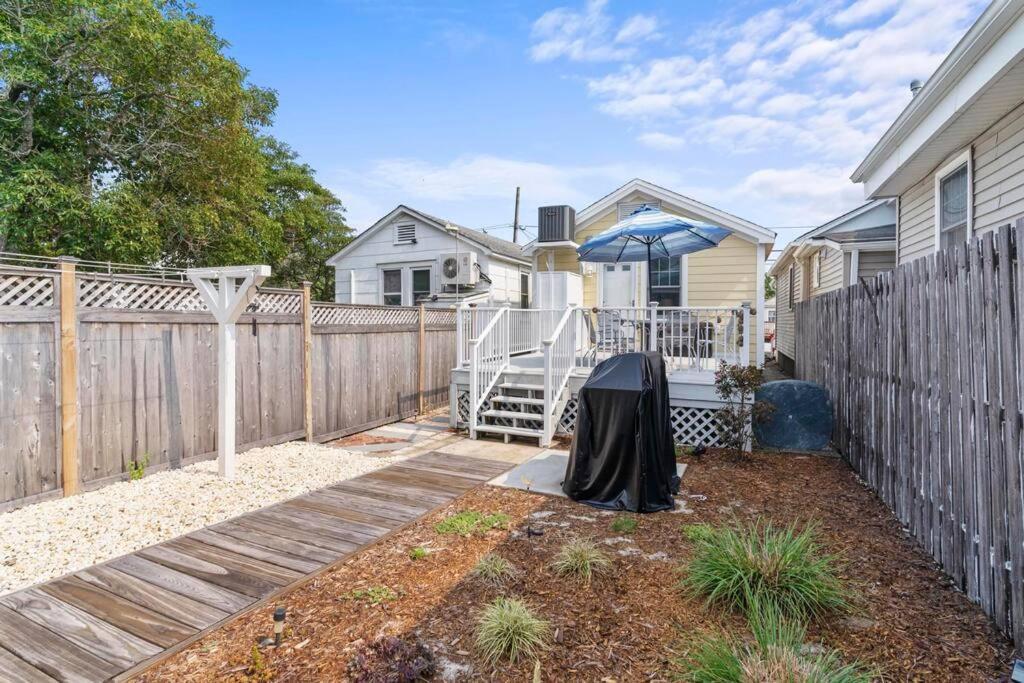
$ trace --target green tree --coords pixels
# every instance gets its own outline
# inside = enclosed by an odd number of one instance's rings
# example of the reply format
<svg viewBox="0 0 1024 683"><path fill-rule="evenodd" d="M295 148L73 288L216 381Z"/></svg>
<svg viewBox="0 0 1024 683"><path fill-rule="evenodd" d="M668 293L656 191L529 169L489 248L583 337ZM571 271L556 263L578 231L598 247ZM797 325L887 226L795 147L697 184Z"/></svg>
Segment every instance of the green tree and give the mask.
<svg viewBox="0 0 1024 683"><path fill-rule="evenodd" d="M769 274L766 273L764 277L764 282L765 298L770 299L776 296L776 287L775 278Z"/></svg>
<svg viewBox="0 0 1024 683"><path fill-rule="evenodd" d="M214 34L212 22L182 0L0 0L0 249L48 255L68 254L84 258L184 266L261 262L274 266L279 284L315 280L318 291L329 291L329 273L314 259L349 239L341 202L316 182L311 168L296 161L294 153L261 133L270 123L277 104L275 93L248 83L246 70L224 54L226 43Z"/></svg>

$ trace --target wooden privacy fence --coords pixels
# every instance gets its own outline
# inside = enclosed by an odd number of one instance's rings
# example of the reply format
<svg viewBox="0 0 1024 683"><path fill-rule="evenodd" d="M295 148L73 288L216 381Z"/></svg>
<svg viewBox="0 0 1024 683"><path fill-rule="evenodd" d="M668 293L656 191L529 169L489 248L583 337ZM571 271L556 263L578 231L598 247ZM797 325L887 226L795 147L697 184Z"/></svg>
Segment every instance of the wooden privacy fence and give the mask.
<svg viewBox="0 0 1024 683"><path fill-rule="evenodd" d="M831 394L835 415L834 444L851 465L966 594L979 604L1021 648L1024 643L1024 501L1022 497L1022 398L1024 394L1024 272L1020 251L1024 234L1024 220L966 244L905 265L874 279L797 305L797 376L824 385Z"/></svg>
<svg viewBox="0 0 1024 683"><path fill-rule="evenodd" d="M68 260L55 269L0 266L0 510L125 478L129 462L148 457L148 470L158 470L216 457L216 324L189 282L81 272ZM451 369L455 362L455 311L412 307L353 306L309 301L309 290L264 289L260 290L237 325L236 431L239 450L301 438L322 441L398 420L447 403Z"/></svg>

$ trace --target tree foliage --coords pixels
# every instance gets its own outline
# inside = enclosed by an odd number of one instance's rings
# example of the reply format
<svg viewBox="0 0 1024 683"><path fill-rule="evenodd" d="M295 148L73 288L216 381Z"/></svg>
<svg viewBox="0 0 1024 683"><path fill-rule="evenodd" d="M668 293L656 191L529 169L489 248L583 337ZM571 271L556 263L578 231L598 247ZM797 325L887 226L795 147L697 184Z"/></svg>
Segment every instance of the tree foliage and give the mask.
<svg viewBox="0 0 1024 683"><path fill-rule="evenodd" d="M340 201L315 181L312 169L298 162L290 148L264 134L277 106L276 94L248 83L246 70L224 54L226 43L214 33L212 21L182 0L0 0L0 249L50 255L183 266L262 262L274 266L277 283L295 284L304 279L314 280L319 294L331 291L323 260L350 239Z"/></svg>

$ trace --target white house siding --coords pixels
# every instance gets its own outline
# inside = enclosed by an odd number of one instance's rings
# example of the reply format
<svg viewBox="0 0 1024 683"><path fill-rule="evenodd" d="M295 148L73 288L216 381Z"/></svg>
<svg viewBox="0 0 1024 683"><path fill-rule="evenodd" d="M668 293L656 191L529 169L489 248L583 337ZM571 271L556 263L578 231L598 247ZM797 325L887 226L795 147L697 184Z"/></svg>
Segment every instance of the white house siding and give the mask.
<svg viewBox="0 0 1024 683"><path fill-rule="evenodd" d="M978 234L994 229L1024 215L1024 104L1021 104L976 141L973 154L974 212L974 233Z"/></svg>
<svg viewBox="0 0 1024 683"><path fill-rule="evenodd" d="M934 251L935 237L934 175L929 174L900 197L898 228L898 262L902 264L930 254Z"/></svg>
<svg viewBox="0 0 1024 683"><path fill-rule="evenodd" d="M777 279L776 286L776 347L778 351L791 359L795 359L795 310L789 308L789 267L788 263ZM802 299L803 277L802 270L798 265L794 269L795 281L794 302L798 302Z"/></svg>
<svg viewBox="0 0 1024 683"><path fill-rule="evenodd" d="M812 297L820 295L843 287L843 253L839 250L825 247L810 256L808 260L812 270L820 252L825 252L825 259L822 265L818 287L811 286L810 293Z"/></svg>
<svg viewBox="0 0 1024 683"><path fill-rule="evenodd" d="M895 251L860 251L858 259L858 277L871 278L882 272L886 272L895 268L896 262Z"/></svg>
<svg viewBox="0 0 1024 683"><path fill-rule="evenodd" d="M487 273L493 282L490 286L491 302L495 304L502 304L507 303L514 307L519 307L521 302L520 297L521 287L520 273L529 273L530 269L525 266L521 266L492 258Z"/></svg>

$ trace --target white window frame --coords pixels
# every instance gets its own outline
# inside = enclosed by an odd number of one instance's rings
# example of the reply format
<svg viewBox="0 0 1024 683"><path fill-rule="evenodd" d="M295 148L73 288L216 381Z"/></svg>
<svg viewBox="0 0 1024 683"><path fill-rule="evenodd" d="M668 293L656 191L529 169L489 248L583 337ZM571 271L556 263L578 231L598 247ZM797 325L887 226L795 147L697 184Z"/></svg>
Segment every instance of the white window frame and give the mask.
<svg viewBox="0 0 1024 683"><path fill-rule="evenodd" d="M381 266L379 269L379 305L400 306L405 305L406 297L406 275L402 266ZM398 293L401 301L397 304L387 304L385 301L385 296L395 294L395 292L385 292L384 283L385 285L385 272L398 271L400 275L399 281L400 283L400 289Z"/></svg>
<svg viewBox="0 0 1024 683"><path fill-rule="evenodd" d="M687 254L681 256L672 258L678 258L680 263L679 276L680 280L678 288L679 290L679 307L685 307L688 305L687 298L688 291L686 286L688 274L688 265ZM649 299L652 286L650 282L651 272L645 272L647 282L643 294L644 298ZM645 261L644 266L645 271L648 271L648 265ZM646 304L650 306L650 301L647 299ZM667 290L667 287L662 288Z"/></svg>
<svg viewBox="0 0 1024 683"><path fill-rule="evenodd" d="M412 244L417 241L416 231L416 223L413 221L397 221L394 223L393 234L393 244L397 245ZM414 235L408 239L400 239L399 235L401 228L406 228L411 227Z"/></svg>
<svg viewBox="0 0 1024 683"><path fill-rule="evenodd" d="M433 264L424 264L420 265L412 265L408 268L410 305L418 305L416 298L416 293L414 287L414 272L419 271L427 271L429 280L428 291L427 290L428 297L434 293L434 285L435 281Z"/></svg>
<svg viewBox="0 0 1024 683"><path fill-rule="evenodd" d="M819 288L821 285L821 281L822 261L825 254L824 248L817 250L813 256L811 284L812 284L812 288Z"/></svg>
<svg viewBox="0 0 1024 683"><path fill-rule="evenodd" d="M973 192L973 173L972 148L969 147L958 154L935 173L934 182L934 251L940 251L942 231L941 220L941 187L942 181L966 165L967 173L967 205L966 242L970 242L973 236L973 211L974 207Z"/></svg>
<svg viewBox="0 0 1024 683"><path fill-rule="evenodd" d="M796 298L795 276L796 272L796 267L794 263L791 263L789 267L788 279L788 289L787 296L788 310L793 311Z"/></svg>

